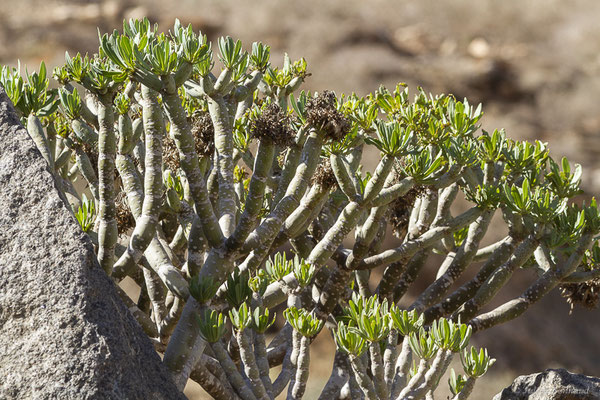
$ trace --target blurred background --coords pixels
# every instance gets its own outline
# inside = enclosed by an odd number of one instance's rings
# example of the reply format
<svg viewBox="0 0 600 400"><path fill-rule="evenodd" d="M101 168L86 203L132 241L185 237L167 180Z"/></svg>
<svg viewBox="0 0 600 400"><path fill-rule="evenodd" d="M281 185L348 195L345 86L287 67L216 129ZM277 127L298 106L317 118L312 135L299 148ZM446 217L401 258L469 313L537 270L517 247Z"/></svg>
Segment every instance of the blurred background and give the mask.
<svg viewBox="0 0 600 400"><path fill-rule="evenodd" d="M510 138L547 141L554 157L564 156L584 166L584 188L589 196L600 193L600 165L598 161L600 128L600 2L593 0L506 0L502 2L456 0L452 2L395 0L276 1L182 0L175 2L164 1L0 0L0 64L16 65L17 60L36 69L42 59L52 68L64 62L64 52L97 52L98 33L121 29L122 19L147 17L165 30L171 28L175 17L206 34L212 41L222 34L241 39L247 48L256 40L272 46L271 63L281 67L284 51L293 59L305 57L311 74L302 88L315 91L334 90L337 94L354 92L363 95L377 89L381 83L392 90L398 82L407 82L413 91L419 86L433 93L453 93L458 98L467 97L471 103L484 103L483 129L505 128ZM515 376L560 367L590 375L600 376L600 311L577 308L569 316L569 307L556 290L519 319L478 334L474 340L477 345L486 346L498 362L486 376L478 381L473 398L490 398L510 383ZM308 399L316 397L330 373L335 344L327 334L321 334L312 349ZM520 294L531 277L523 271L491 307ZM192 383L185 392L193 400L207 396Z"/></svg>

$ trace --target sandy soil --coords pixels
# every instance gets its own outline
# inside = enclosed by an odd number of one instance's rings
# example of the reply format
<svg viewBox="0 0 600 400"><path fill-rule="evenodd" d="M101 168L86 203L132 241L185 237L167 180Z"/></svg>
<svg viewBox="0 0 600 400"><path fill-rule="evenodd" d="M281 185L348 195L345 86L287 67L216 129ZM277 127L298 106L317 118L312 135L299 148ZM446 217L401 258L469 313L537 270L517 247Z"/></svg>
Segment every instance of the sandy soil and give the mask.
<svg viewBox="0 0 600 400"><path fill-rule="evenodd" d="M272 60L276 65L286 50L292 58L306 57L312 75L306 82L306 89L366 94L382 84L392 87L398 82L407 82L413 88L419 85L432 92L449 92L485 105L484 129L505 128L510 137L548 141L554 155L564 155L585 166L585 190L592 194L600 192L600 163L596 160L600 147L597 140L600 132L600 26L596 21L600 11L600 2L591 0L469 1L444 2L425 0L419 2L375 0L369 2L354 0L321 2L317 0L236 2L231 0L183 0L176 3L156 1L115 1L2 0L0 7L0 64L16 64L17 59L36 66L42 58L52 66L64 62L64 52L95 52L97 48L97 25L102 33L118 27L123 18L147 16L167 30L176 17L215 38L222 34L240 38L248 45L253 41L262 41L272 46ZM489 376L479 382L479 390L473 398L489 398L519 374L527 374L550 367L562 367L592 375L600 375L600 348L596 333L600 327L599 311L577 310L569 317L567 304L555 293L535 306L522 318L477 336L476 343L487 346L498 362ZM332 360L332 341L324 332L312 350L311 386L306 398L313 398L327 378ZM517 296L525 286L528 272L524 271L500 300ZM204 398L194 387L185 392L192 398Z"/></svg>

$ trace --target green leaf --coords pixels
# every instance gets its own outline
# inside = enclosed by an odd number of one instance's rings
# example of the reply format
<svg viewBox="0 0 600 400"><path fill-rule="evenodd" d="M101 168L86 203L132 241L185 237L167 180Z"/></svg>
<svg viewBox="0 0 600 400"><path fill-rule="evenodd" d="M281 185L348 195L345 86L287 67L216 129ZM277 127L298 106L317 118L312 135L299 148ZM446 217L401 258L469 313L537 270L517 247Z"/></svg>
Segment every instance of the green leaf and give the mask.
<svg viewBox="0 0 600 400"><path fill-rule="evenodd" d="M267 273L273 281L278 281L283 279L287 275L293 272L294 263L293 260L287 260L285 253L276 253L273 257L268 260L265 265L265 269Z"/></svg>
<svg viewBox="0 0 600 400"><path fill-rule="evenodd" d="M305 337L312 337L318 334L325 323L316 317L313 313L310 313L304 309L298 309L295 307L289 307L284 312L284 316L289 324L298 332Z"/></svg>
<svg viewBox="0 0 600 400"><path fill-rule="evenodd" d="M414 332L416 332L423 326L424 320L424 315L418 314L416 310L401 310L395 306L390 309L391 322L393 323L393 327L399 331L403 336L407 336Z"/></svg>
<svg viewBox="0 0 600 400"><path fill-rule="evenodd" d="M244 301L240 306L236 308L232 308L229 312L229 317L233 326L234 326L236 330L241 331L248 327L252 322L252 316L249 309L248 305Z"/></svg>
<svg viewBox="0 0 600 400"><path fill-rule="evenodd" d="M431 359L434 355L438 348L436 343L434 337L427 332L421 327L418 332L411 332L408 337L410 346L413 351L416 355L422 359L427 360Z"/></svg>
<svg viewBox="0 0 600 400"><path fill-rule="evenodd" d="M257 70L264 73L264 71L268 68L269 64L270 54L270 46L264 45L260 42L254 42L252 45L252 53L250 57L250 62L253 67Z"/></svg>
<svg viewBox="0 0 600 400"><path fill-rule="evenodd" d="M75 213L75 216L81 227L84 232L88 232L92 227L94 223L96 211L95 207L95 203L93 199L88 199L85 194L82 194L81 204Z"/></svg>
<svg viewBox="0 0 600 400"><path fill-rule="evenodd" d="M206 277L201 279L198 275L191 279L189 287L190 294L201 304L206 303L213 299L219 287L219 282L215 281L212 277Z"/></svg>
<svg viewBox="0 0 600 400"><path fill-rule="evenodd" d="M337 345L339 349L348 354L352 354L358 356L359 356L364 352L366 342L360 335L351 329L346 325L342 322L338 322L337 328L334 332L334 337Z"/></svg>
<svg viewBox="0 0 600 400"><path fill-rule="evenodd" d="M461 354L461 359L465 373L469 376L473 378L478 378L485 374L491 365L493 365L496 360L488 356L487 349L481 348L478 353L475 347L471 346L470 350L464 349Z"/></svg>
<svg viewBox="0 0 600 400"><path fill-rule="evenodd" d="M226 330L226 319L223 314L214 310L205 309L200 316L196 315L196 321L198 325L200 336L209 343L214 343L220 340Z"/></svg>
<svg viewBox="0 0 600 400"><path fill-rule="evenodd" d="M234 41L231 37L227 36L228 37L220 37L218 41L218 45L220 52L220 59L224 66L229 70L233 70L242 59L242 57L246 55L242 53L242 45L240 40Z"/></svg>
<svg viewBox="0 0 600 400"><path fill-rule="evenodd" d="M249 275L247 271L241 272L236 268L228 278L226 282L226 287L225 296L228 303L233 307L238 307L252 297L252 291L249 285Z"/></svg>
<svg viewBox="0 0 600 400"><path fill-rule="evenodd" d="M268 308L258 307L260 308L256 308L252 314L252 327L257 333L261 334L265 332L275 321L275 314L271 319L268 313L270 313Z"/></svg>

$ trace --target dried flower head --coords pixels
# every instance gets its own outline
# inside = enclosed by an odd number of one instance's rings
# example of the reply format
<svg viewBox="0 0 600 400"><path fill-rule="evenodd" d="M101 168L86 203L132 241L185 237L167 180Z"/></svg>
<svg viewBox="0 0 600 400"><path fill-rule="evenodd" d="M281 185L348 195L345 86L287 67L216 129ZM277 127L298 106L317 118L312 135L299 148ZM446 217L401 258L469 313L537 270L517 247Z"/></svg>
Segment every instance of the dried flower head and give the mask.
<svg viewBox="0 0 600 400"><path fill-rule="evenodd" d="M600 279L594 279L589 281L580 283L573 283L565 284L560 286L561 295L566 298L567 303L570 305L570 313L572 313L575 305L578 304L590 309L596 308L600 297Z"/></svg>
<svg viewBox="0 0 600 400"><path fill-rule="evenodd" d="M332 140L339 140L346 136L351 127L349 120L337 109L336 104L337 101L334 93L330 91L325 91L308 100L306 106L307 123L325 134L326 137Z"/></svg>
<svg viewBox="0 0 600 400"><path fill-rule="evenodd" d="M135 220L128 205L127 200L126 194L122 191L117 194L115 199L116 207L116 216L118 231L119 235L126 233L131 229L135 227Z"/></svg>
<svg viewBox="0 0 600 400"><path fill-rule="evenodd" d="M173 139L169 135L165 135L163 141L163 151L162 158L163 164L169 169L173 171L178 171L180 164L179 153L176 145Z"/></svg>
<svg viewBox="0 0 600 400"><path fill-rule="evenodd" d="M395 236L401 239L406 235L411 212L417 197L422 193L423 189L422 187L414 187L405 194L404 196L400 197L391 203L388 214L388 220Z"/></svg>
<svg viewBox="0 0 600 400"><path fill-rule="evenodd" d="M192 118L192 130L195 140L195 147L196 151L200 157L209 157L213 155L214 151L214 127L210 115L206 112L199 113L195 113Z"/></svg>
<svg viewBox="0 0 600 400"><path fill-rule="evenodd" d="M250 121L249 129L252 136L260 140L269 140L280 146L288 146L293 143L294 135L293 131L290 127L289 122L289 118L277 104L271 103L265 107L259 115Z"/></svg>
<svg viewBox="0 0 600 400"><path fill-rule="evenodd" d="M328 187L332 188L337 186L337 181L333 172L329 158L323 158L321 162L317 167L315 172L311 179L311 184L316 185L316 184L320 185L324 187Z"/></svg>

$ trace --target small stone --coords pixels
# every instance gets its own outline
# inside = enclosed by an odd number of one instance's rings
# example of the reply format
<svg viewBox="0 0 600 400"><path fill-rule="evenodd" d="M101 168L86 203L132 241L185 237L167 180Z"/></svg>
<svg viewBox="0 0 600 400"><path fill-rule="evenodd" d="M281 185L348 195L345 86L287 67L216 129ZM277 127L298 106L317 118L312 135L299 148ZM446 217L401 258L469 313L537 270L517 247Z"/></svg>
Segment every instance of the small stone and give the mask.
<svg viewBox="0 0 600 400"><path fill-rule="evenodd" d="M488 57L490 53L490 46L488 42L482 38L474 38L468 46L467 51L469 55L475 58L482 59Z"/></svg>
<svg viewBox="0 0 600 400"><path fill-rule="evenodd" d="M574 374L564 369L549 369L544 372L521 376L517 377L512 384L494 397L493 400L596 400L600 399L600 379L596 377L592 377L579 374Z"/></svg>

